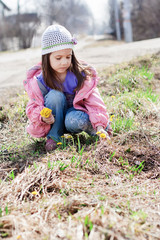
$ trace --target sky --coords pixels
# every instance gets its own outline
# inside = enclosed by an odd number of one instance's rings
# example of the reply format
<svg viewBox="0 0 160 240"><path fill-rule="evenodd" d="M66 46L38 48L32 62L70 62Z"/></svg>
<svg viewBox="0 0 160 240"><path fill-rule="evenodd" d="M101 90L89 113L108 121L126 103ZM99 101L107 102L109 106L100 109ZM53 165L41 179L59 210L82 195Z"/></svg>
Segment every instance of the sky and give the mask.
<svg viewBox="0 0 160 240"><path fill-rule="evenodd" d="M102 21L107 14L106 11L106 6L107 0L84 0L89 6L91 10L96 21ZM3 0L4 3L15 12L16 12L17 8L17 0ZM23 8L27 8L27 6L33 1L31 0L19 0L21 6L22 4ZM31 9L34 11L35 11L35 9Z"/></svg>
<svg viewBox="0 0 160 240"><path fill-rule="evenodd" d="M87 2L88 4L91 9L91 10L93 13L95 20L101 21L107 14L106 11L107 0L85 0L86 4Z"/></svg>

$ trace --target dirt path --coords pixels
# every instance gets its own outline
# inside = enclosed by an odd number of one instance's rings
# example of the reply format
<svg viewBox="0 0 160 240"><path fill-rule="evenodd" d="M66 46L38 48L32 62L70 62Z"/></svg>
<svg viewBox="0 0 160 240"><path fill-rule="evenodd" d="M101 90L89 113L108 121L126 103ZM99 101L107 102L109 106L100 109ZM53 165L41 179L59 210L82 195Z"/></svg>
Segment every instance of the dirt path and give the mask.
<svg viewBox="0 0 160 240"><path fill-rule="evenodd" d="M87 40L85 44L85 40L80 40L75 50L78 57L86 61L91 64L97 68L105 67L110 65L117 64L133 59L134 57L141 56L146 54L153 53L160 51L160 38L155 39L129 43L124 43L120 42L120 43L115 42L113 46L106 46L106 41ZM0 82L0 94L6 87L13 88L22 87L22 82L26 74L26 70L34 64L40 61L41 52L40 47L36 49L32 49L22 50L18 52L14 52L0 53L0 75L1 73Z"/></svg>
<svg viewBox="0 0 160 240"><path fill-rule="evenodd" d="M111 65L118 64L129 61L136 57L145 55L155 53L160 51L160 37L156 39L146 40L137 42L120 44L115 46L115 45L107 47L99 46L101 47L88 47L87 49L83 49L79 52L79 56L83 57L86 61L91 63L92 64L96 67L100 68L101 67L105 67Z"/></svg>

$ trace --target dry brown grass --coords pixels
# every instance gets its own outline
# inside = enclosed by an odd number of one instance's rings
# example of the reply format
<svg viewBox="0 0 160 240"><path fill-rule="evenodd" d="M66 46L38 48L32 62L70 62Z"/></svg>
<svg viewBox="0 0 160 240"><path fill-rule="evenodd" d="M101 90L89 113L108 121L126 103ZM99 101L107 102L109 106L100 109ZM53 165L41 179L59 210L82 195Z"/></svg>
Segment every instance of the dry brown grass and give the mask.
<svg viewBox="0 0 160 240"><path fill-rule="evenodd" d="M43 157L36 170L34 166L27 168L13 180L8 182L2 182L0 187L1 205L3 210L7 203L10 214L1 218L1 227L0 232L6 233L14 239L19 236L23 239L84 239L88 232L88 239L118 239L158 239L159 235L159 185L156 178L152 180L147 173L144 172L139 175L134 176L131 181L128 174L118 173L119 167L106 159L98 163L96 171L90 171L90 167L85 169L75 168L71 165L62 172L57 165L53 170L47 168L46 157ZM48 158L55 161L52 153ZM63 162L67 163L69 161L64 158ZM88 215L88 221L85 219ZM36 195L32 194L36 191Z"/></svg>

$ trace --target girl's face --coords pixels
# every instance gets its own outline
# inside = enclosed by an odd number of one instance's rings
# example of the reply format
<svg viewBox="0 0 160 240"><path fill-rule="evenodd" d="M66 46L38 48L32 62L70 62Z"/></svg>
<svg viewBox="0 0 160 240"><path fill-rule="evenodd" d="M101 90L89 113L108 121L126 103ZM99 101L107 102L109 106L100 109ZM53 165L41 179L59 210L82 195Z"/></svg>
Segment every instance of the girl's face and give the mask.
<svg viewBox="0 0 160 240"><path fill-rule="evenodd" d="M51 67L59 74L63 74L66 73L67 69L69 68L71 64L72 54L72 49L66 49L62 50L56 51L50 54L49 58Z"/></svg>

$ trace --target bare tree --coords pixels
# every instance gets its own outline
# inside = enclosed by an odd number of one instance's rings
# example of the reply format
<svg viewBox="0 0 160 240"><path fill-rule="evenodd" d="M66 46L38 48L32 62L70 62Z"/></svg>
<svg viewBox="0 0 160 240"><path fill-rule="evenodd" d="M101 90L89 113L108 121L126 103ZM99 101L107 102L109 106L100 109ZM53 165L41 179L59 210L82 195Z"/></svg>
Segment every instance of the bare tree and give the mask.
<svg viewBox="0 0 160 240"><path fill-rule="evenodd" d="M151 0L153 1L147 0L131 0L132 4L132 22L133 36L134 40L140 40L152 38L160 37L160 16L159 18L160 11L160 0Z"/></svg>
<svg viewBox="0 0 160 240"><path fill-rule="evenodd" d="M39 0L39 10L42 21L43 23L44 21L47 25L51 25L54 21L56 21L57 18L60 13L60 10L63 3L63 0Z"/></svg>
<svg viewBox="0 0 160 240"><path fill-rule="evenodd" d="M19 29L18 28L19 34L18 36L19 40L19 47L24 49L27 48L31 47L33 37L35 34L37 30L39 23L40 25L40 20L36 13L32 13L30 14L24 14L20 15Z"/></svg>
<svg viewBox="0 0 160 240"><path fill-rule="evenodd" d="M55 22L59 23L59 24L63 25L71 31L75 31L73 32L80 31L87 31L89 28L91 24L92 19L92 15L91 12L87 6L83 1L79 0L46 0L45 3L45 8L44 6L44 2L41 2L40 4L43 10L41 13L43 20L45 19L46 23L49 25L54 23Z"/></svg>
<svg viewBox="0 0 160 240"><path fill-rule="evenodd" d="M108 0L109 15L110 16L109 19L109 23L110 33L114 36L116 36L115 18L114 9L114 4L113 0Z"/></svg>
<svg viewBox="0 0 160 240"><path fill-rule="evenodd" d="M0 23L0 51L4 51L7 50L7 44L5 40L6 33L6 29L4 24L1 22Z"/></svg>
<svg viewBox="0 0 160 240"><path fill-rule="evenodd" d="M133 36L133 40L136 41L140 40L153 38L160 37L160 23L159 19L160 7L160 0L151 0L153 1L147 0L130 0L132 6L131 13L131 17ZM113 30L113 34L115 34L115 28L114 11L113 0L108 0L109 4L110 12L110 18L109 25L112 30ZM123 0L120 0L120 20L121 34L123 37L123 17L122 17L124 9L123 2Z"/></svg>
<svg viewBox="0 0 160 240"><path fill-rule="evenodd" d="M116 37L117 33L116 35L116 24L115 20L116 22L115 15L115 4L114 0L108 0L109 16L109 20L108 27L109 25L108 34L109 32L112 36ZM123 26L122 13L121 8L122 10L122 2L120 2L120 9L118 6L118 15L119 19L116 19L120 22L119 23L120 32L121 34L123 38Z"/></svg>

